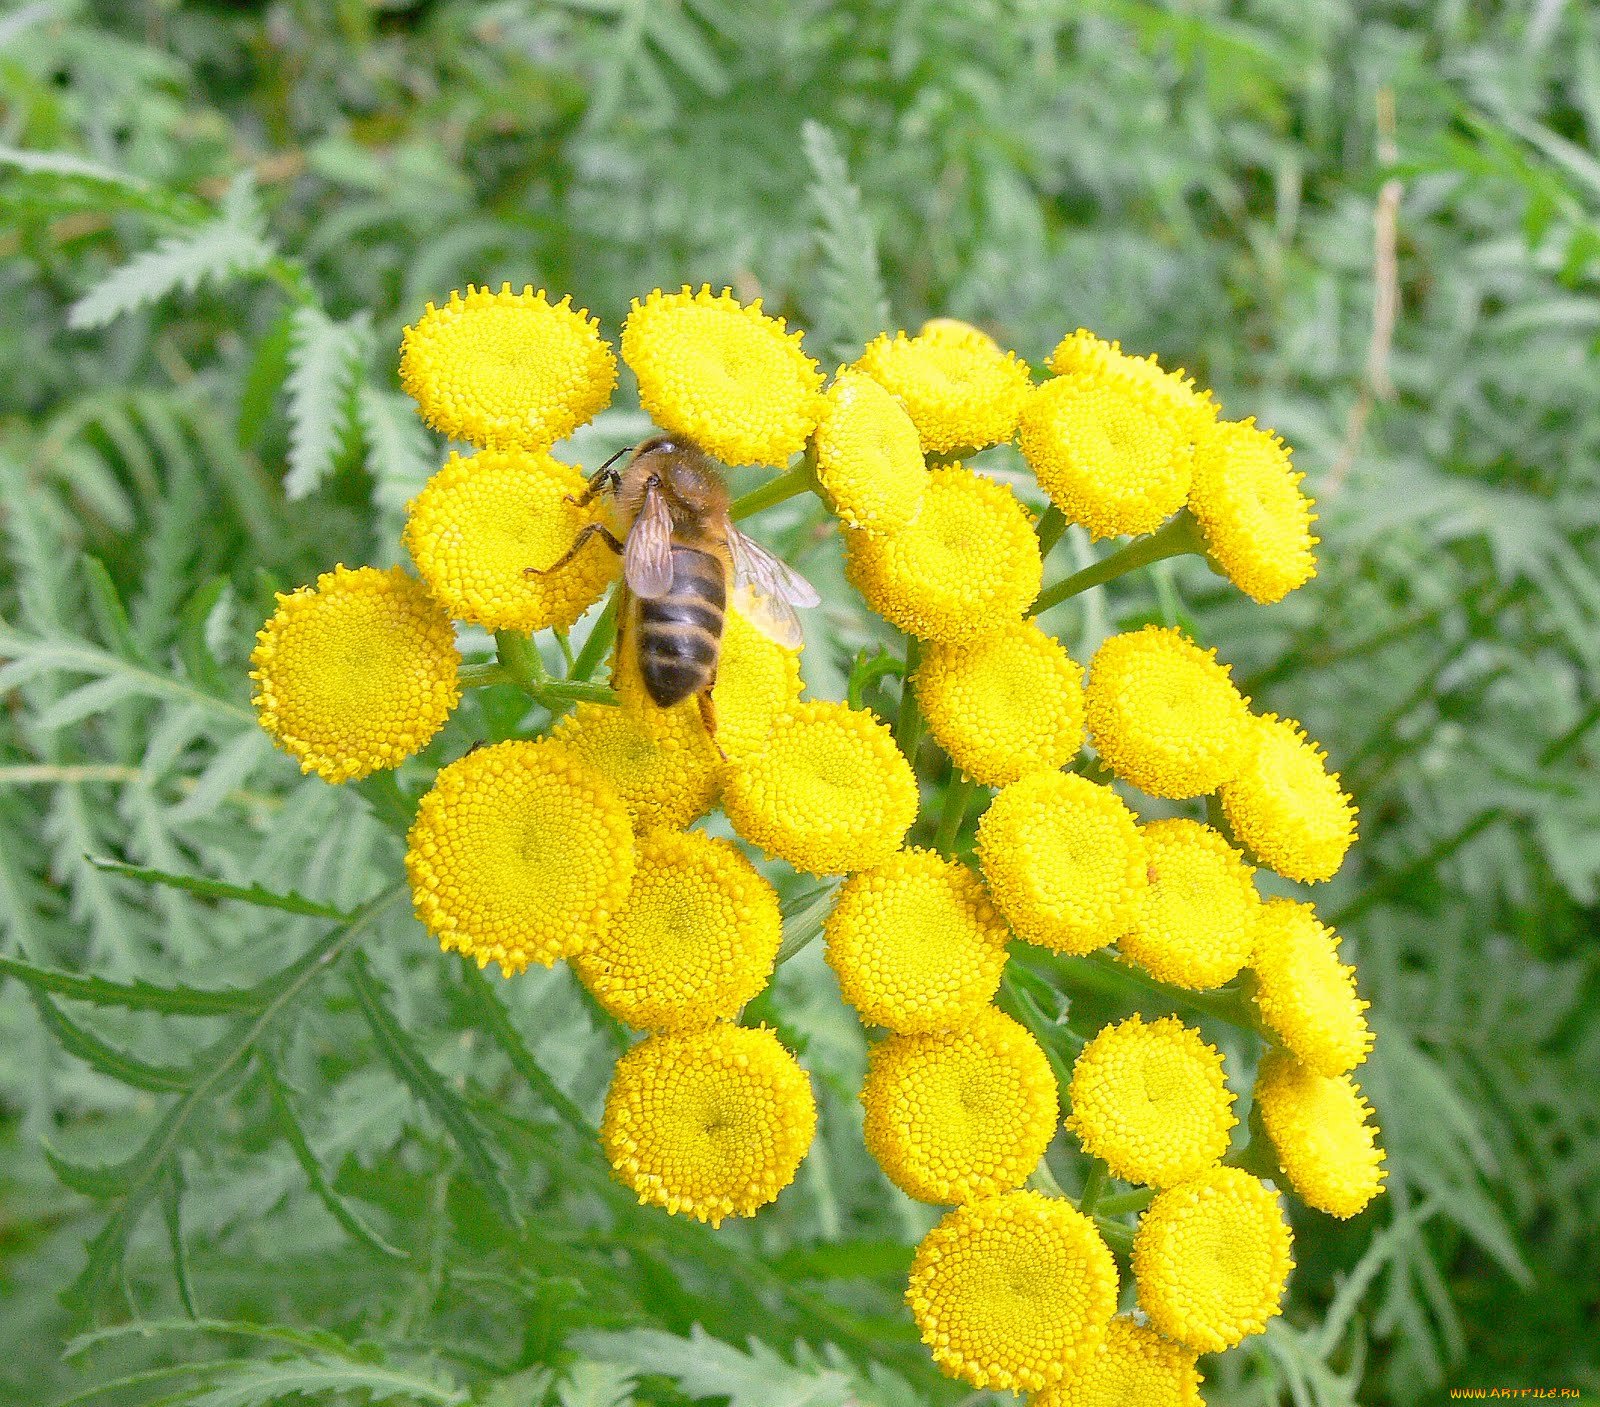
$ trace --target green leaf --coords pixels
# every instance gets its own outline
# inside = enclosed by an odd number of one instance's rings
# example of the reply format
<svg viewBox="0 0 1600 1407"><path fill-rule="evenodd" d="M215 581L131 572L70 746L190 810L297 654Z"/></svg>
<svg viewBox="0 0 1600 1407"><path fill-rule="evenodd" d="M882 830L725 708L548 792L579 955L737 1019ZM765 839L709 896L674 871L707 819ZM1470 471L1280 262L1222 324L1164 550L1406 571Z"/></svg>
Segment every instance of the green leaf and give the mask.
<svg viewBox="0 0 1600 1407"><path fill-rule="evenodd" d="M84 554L82 561L84 578L88 587L88 601L104 643L117 654L136 664L148 664L132 631L127 613L117 589L103 563L92 554Z"/></svg>
<svg viewBox="0 0 1600 1407"><path fill-rule="evenodd" d="M66 1051L106 1075L132 1087L155 1092L171 1092L185 1090L193 1078L190 1072L141 1060L110 1044L67 1017L39 987L30 985L27 990L45 1025Z"/></svg>
<svg viewBox="0 0 1600 1407"><path fill-rule="evenodd" d="M285 308L258 343L240 393L237 417L236 442L241 449L253 449L263 432L290 367L290 351L294 326L294 308Z"/></svg>
<svg viewBox="0 0 1600 1407"><path fill-rule="evenodd" d="M374 501L378 507L399 513L438 467L439 456L435 441L423 425L412 402L400 393L381 390L364 381L357 389L357 412L365 445L365 464L374 484Z"/></svg>
<svg viewBox="0 0 1600 1407"><path fill-rule="evenodd" d="M613 1333L593 1333L577 1336L576 1345L591 1358L629 1368L640 1376L666 1376L675 1380L690 1399L727 1398L729 1407L846 1407L858 1401L852 1377L833 1368L820 1367L809 1370L794 1366L754 1338L747 1353L712 1337L696 1324L687 1339L649 1328Z"/></svg>
<svg viewBox="0 0 1600 1407"><path fill-rule="evenodd" d="M351 391L370 339L368 323L364 315L339 322L330 318L318 307L309 303L295 310L290 350L291 369L286 383L289 398L290 440L284 490L290 499L300 499L312 493L332 470L349 417Z"/></svg>
<svg viewBox="0 0 1600 1407"><path fill-rule="evenodd" d="M181 1303L190 1318L198 1318L189 1278L187 1256L183 1239L181 1206L183 1189L181 1161L174 1159L170 1174L163 1184L162 1205L175 1279Z"/></svg>
<svg viewBox="0 0 1600 1407"><path fill-rule="evenodd" d="M92 1166L73 1162L63 1156L47 1141L41 1139L41 1147L52 1170L62 1183L72 1190L97 1200L105 1200L126 1194L133 1173L131 1163Z"/></svg>
<svg viewBox="0 0 1600 1407"><path fill-rule="evenodd" d="M91 855L85 858L97 869L144 882L183 890L206 898L227 899L305 916L347 921L354 915L330 905L307 898L293 891L282 893L270 891L258 884L245 887L203 877L179 874Z"/></svg>
<svg viewBox="0 0 1600 1407"><path fill-rule="evenodd" d="M827 127L808 119L801 130L805 153L814 178L808 191L821 219L815 235L823 258L819 279L821 290L819 315L815 335L838 361L853 361L872 338L890 326L890 309L879 260L877 232L857 187L851 182L848 164L838 140Z"/></svg>
<svg viewBox="0 0 1600 1407"><path fill-rule="evenodd" d="M210 990L181 985L159 986L142 980L125 983L40 967L18 958L0 954L0 975L10 975L31 988L102 1006L196 1016L231 1014L258 1008L264 1000L258 989Z"/></svg>

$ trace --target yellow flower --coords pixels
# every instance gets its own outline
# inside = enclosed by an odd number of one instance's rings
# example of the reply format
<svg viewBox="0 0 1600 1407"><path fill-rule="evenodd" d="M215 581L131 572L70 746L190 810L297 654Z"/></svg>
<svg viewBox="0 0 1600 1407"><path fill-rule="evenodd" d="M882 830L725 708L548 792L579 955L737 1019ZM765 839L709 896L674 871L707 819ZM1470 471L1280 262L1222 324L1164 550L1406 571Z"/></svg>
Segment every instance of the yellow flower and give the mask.
<svg viewBox="0 0 1600 1407"><path fill-rule="evenodd" d="M821 875L865 870L887 858L898 846L915 817L919 800L915 777L888 729L869 712L834 702L803 702L774 723L766 748L733 762L725 784L723 807L738 835L803 872Z"/></svg>
<svg viewBox="0 0 1600 1407"><path fill-rule="evenodd" d="M1219 798L1232 832L1260 862L1286 877L1308 883L1329 879L1336 873L1356 835L1357 808L1342 788L1338 774L1327 771L1325 752L1307 737L1296 721L1271 714L1249 718L1237 774L1219 788Z"/></svg>
<svg viewBox="0 0 1600 1407"><path fill-rule="evenodd" d="M846 576L878 614L901 629L921 639L955 643L994 628L1008 619L1020 619L1038 593L1042 574L1038 542L1025 510L1007 487L953 464L933 470L918 519L899 532L884 538L846 529Z"/></svg>
<svg viewBox="0 0 1600 1407"><path fill-rule="evenodd" d="M1062 339L1048 360L1048 369L1060 376L1072 376L1092 380L1108 378L1139 381L1159 394L1184 423L1190 439L1195 440L1216 417L1217 407L1207 392L1197 391L1192 380L1182 370L1166 371L1153 356L1137 357L1123 351L1117 341L1106 342L1082 328Z"/></svg>
<svg viewBox="0 0 1600 1407"><path fill-rule="evenodd" d="M942 1371L982 1389L1038 1390L1088 1366L1103 1339L1117 1303L1117 1270L1111 1254L1090 1220L1066 1202L1031 1191L1014 1191L962 1205L947 1213L919 1244L906 1296L924 1342Z"/></svg>
<svg viewBox="0 0 1600 1407"><path fill-rule="evenodd" d="M1083 670L1056 640L1030 621L1008 621L994 630L959 645L930 644L924 653L913 680L917 701L935 738L967 776L987 786L1003 787L1032 771L1059 769L1077 756L1083 741Z"/></svg>
<svg viewBox="0 0 1600 1407"><path fill-rule="evenodd" d="M925 321L920 329L920 337L926 342L943 342L976 350L998 359L1004 356L1003 350L995 339L975 326L962 320L949 317L937 317Z"/></svg>
<svg viewBox="0 0 1600 1407"><path fill-rule="evenodd" d="M1170 1340L1126 1315L1112 1319L1103 1346L1082 1371L1069 1376L1034 1397L1028 1407L1203 1407L1196 1351Z"/></svg>
<svg viewBox="0 0 1600 1407"><path fill-rule="evenodd" d="M1289 448L1275 435L1255 427L1253 420L1219 423L1206 429L1197 446L1188 506L1203 529L1209 553L1232 582L1259 604L1276 603L1316 574L1313 502L1298 488L1304 475L1292 471Z"/></svg>
<svg viewBox="0 0 1600 1407"><path fill-rule="evenodd" d="M717 718L717 741L730 759L738 759L766 749L779 719L798 703L801 691L799 651L786 648L757 629L736 610L727 611L716 684L711 692Z"/></svg>
<svg viewBox="0 0 1600 1407"><path fill-rule="evenodd" d="M1038 1164L1054 1134L1058 1117L1057 1085L1046 1055L1026 1029L995 1009L986 1008L959 1030L917 1035L893 1035L874 1045L861 1098L866 1110L864 1136L867 1149L898 1188L917 1200L944 1204L965 1202L1019 1186Z"/></svg>
<svg viewBox="0 0 1600 1407"><path fill-rule="evenodd" d="M941 1030L967 1023L993 999L1004 967L1009 929L990 902L979 880L965 865L913 847L846 881L825 924L826 954L844 996L866 1022L904 1033Z"/></svg>
<svg viewBox="0 0 1600 1407"><path fill-rule="evenodd" d="M1265 1023L1301 1062L1318 1073L1332 1077L1346 1073L1365 1060L1374 1040L1364 1013L1370 1004L1357 995L1354 968L1338 961L1339 936L1317 919L1312 905L1279 898L1263 903L1256 928L1252 966L1255 977L1255 1000Z"/></svg>
<svg viewBox="0 0 1600 1407"><path fill-rule="evenodd" d="M816 1107L808 1076L771 1030L719 1025L692 1033L652 1035L620 1057L607 1098L600 1134L601 1144L619 1178L646 1202L717 1225L727 1216L749 1216L773 1200L792 1181L816 1131Z"/></svg>
<svg viewBox="0 0 1600 1407"><path fill-rule="evenodd" d="M1010 353L1003 353L988 339L949 336L946 331L911 337L900 331L892 337L885 333L869 344L853 367L877 381L903 404L917 428L925 453L944 455L957 451L973 451L1010 440L1015 430L1019 411L1030 384L1029 370Z"/></svg>
<svg viewBox="0 0 1600 1407"><path fill-rule="evenodd" d="M551 736L571 747L615 788L638 830L657 825L682 829L711 808L720 780L720 761L695 709L653 710L656 716L647 727L647 715L633 709L584 702L552 728Z"/></svg>
<svg viewBox="0 0 1600 1407"><path fill-rule="evenodd" d="M1049 381L1033 390L1022 407L1019 429L1021 451L1043 490L1069 521L1083 525L1095 540L1120 534L1148 534L1185 504L1193 470L1193 447L1185 424L1155 388L1134 379L1064 376Z"/></svg>
<svg viewBox="0 0 1600 1407"><path fill-rule="evenodd" d="M411 503L403 541L434 595L453 617L493 629L532 631L549 626L569 627L597 600L617 574L617 557L601 542L593 539L566 565L546 575L525 575L525 568L548 569L568 551L582 527L605 519L601 499L584 509L569 501L584 490L582 471L561 463L542 452L485 452L465 458L453 454Z"/></svg>
<svg viewBox="0 0 1600 1407"><path fill-rule="evenodd" d="M1020 937L1063 953L1084 954L1111 942L1128 929L1147 883L1143 846L1133 814L1113 790L1074 774L1040 771L1001 790L981 820L977 834L977 854L991 894Z"/></svg>
<svg viewBox="0 0 1600 1407"><path fill-rule="evenodd" d="M762 313L759 298L744 306L726 289L715 297L705 284L695 293L686 284L678 294L654 290L642 303L635 298L621 338L622 358L636 374L643 408L660 428L686 438L728 465L782 465L806 443L822 413L821 376L816 363L802 352L802 333L785 331L785 321Z"/></svg>
<svg viewBox="0 0 1600 1407"><path fill-rule="evenodd" d="M1234 1097L1224 1082L1221 1053L1173 1016L1146 1023L1136 1014L1117 1025L1104 1027L1085 1047L1075 1063L1070 1089L1071 1115L1067 1122L1087 1151L1105 1161L1113 1175L1129 1182L1165 1187L1195 1175L1219 1161L1228 1148L1230 1130L1235 1126Z"/></svg>
<svg viewBox="0 0 1600 1407"><path fill-rule="evenodd" d="M1192 819L1175 818L1153 821L1143 827L1149 885L1144 892L1133 927L1118 940L1119 951L1161 981L1192 991L1217 987L1236 976L1250 958L1260 903L1252 878L1252 870L1218 832Z"/></svg>
<svg viewBox="0 0 1600 1407"><path fill-rule="evenodd" d="M340 567L319 576L315 585L277 596L277 609L258 632L251 658L252 700L261 724L277 745L297 759L302 769L337 784L395 766L424 747L441 728L460 697L458 678L459 657L450 621L421 584L400 570Z"/></svg>
<svg viewBox="0 0 1600 1407"><path fill-rule="evenodd" d="M507 741L474 751L443 768L420 804L409 835L406 862L417 917L446 949L466 953L483 966L495 960L506 975L521 972L531 960L547 966L586 950L600 938L627 897L634 870L634 842L626 810L609 783L562 744L546 741Z"/></svg>
<svg viewBox="0 0 1600 1407"><path fill-rule="evenodd" d="M1266 1328L1268 1319L1279 1313L1288 1273L1292 1269L1291 1234L1275 1193L1257 1179L1235 1167L1219 1166L1196 1178L1159 1193L1145 1213L1135 1235L1132 1260L1141 1305L1158 1331L1202 1352L1219 1352Z"/></svg>
<svg viewBox="0 0 1600 1407"><path fill-rule="evenodd" d="M893 533L909 525L919 513L929 480L916 428L899 402L875 381L858 371L842 370L827 392L827 409L816 435L816 473L839 517L851 527L874 533Z"/></svg>
<svg viewBox="0 0 1600 1407"><path fill-rule="evenodd" d="M1106 639L1091 662L1086 697L1087 728L1103 761L1118 776L1152 796L1181 799L1209 793L1236 773L1244 754L1249 716L1246 703L1212 650L1202 650L1175 628L1151 625Z"/></svg>
<svg viewBox="0 0 1600 1407"><path fill-rule="evenodd" d="M1256 1105L1291 1186L1308 1205L1345 1220L1363 1210L1382 1189L1384 1154L1377 1144L1378 1129L1370 1121L1373 1111L1350 1076L1325 1076L1308 1069L1283 1052L1274 1052L1263 1062L1255 1088Z"/></svg>
<svg viewBox="0 0 1600 1407"><path fill-rule="evenodd" d="M482 448L541 450L569 434L608 405L617 377L615 356L586 310L573 310L568 297L553 305L529 286L516 295L506 283L498 293L469 286L464 297L455 291L442 309L430 302L417 324L404 330L400 363L401 385L416 400L425 423L439 432Z"/></svg>
<svg viewBox="0 0 1600 1407"><path fill-rule="evenodd" d="M660 829L645 834L638 841L636 868L629 896L606 931L588 951L573 959L576 972L604 1008L634 1028L674 1031L697 1028L733 1016L767 985L782 936L779 903L774 888L730 842L700 833Z"/></svg>

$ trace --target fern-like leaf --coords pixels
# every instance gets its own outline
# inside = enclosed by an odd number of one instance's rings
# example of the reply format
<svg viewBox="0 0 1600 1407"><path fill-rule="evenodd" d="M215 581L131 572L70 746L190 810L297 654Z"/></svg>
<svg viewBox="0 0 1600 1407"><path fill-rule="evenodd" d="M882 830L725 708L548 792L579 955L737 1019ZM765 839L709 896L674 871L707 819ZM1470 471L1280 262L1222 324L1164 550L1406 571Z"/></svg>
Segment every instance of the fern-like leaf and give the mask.
<svg viewBox="0 0 1600 1407"><path fill-rule="evenodd" d="M815 235L824 261L820 272L821 294L817 334L836 360L853 361L865 343L889 326L890 312L879 260L877 232L866 209L860 190L852 183L846 158L833 132L815 121L807 121L802 131L805 150L814 178L808 190L821 218Z"/></svg>
<svg viewBox="0 0 1600 1407"><path fill-rule="evenodd" d="M332 319L315 305L305 305L295 312L290 347L290 371L286 384L289 398L290 440L284 489L291 500L312 494L333 467L348 420L351 392L359 364L366 354L369 338L367 321L363 315L342 321Z"/></svg>

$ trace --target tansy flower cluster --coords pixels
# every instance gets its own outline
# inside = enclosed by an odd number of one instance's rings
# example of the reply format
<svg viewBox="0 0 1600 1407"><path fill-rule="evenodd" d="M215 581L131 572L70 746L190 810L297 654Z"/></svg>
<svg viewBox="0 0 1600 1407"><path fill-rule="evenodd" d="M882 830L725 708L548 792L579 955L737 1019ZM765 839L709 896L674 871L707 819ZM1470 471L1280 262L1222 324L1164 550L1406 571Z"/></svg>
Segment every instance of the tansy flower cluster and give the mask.
<svg viewBox="0 0 1600 1407"><path fill-rule="evenodd" d="M507 975L565 960L601 1009L639 1035L617 1062L597 1132L608 1160L640 1202L711 1223L754 1214L793 1181L817 1128L811 1077L751 1005L815 929L785 932L778 884L818 909L828 965L871 1040L862 1099L865 1144L898 1194L948 1209L916 1250L905 1301L939 1368L975 1387L1034 1392L1037 1404L1199 1403L1198 1353L1228 1349L1279 1313L1293 1256L1280 1190L1341 1218L1360 1212L1382 1185L1377 1129L1352 1075L1373 1040L1338 938L1307 902L1259 895L1256 865L1303 884L1331 878L1356 835L1354 803L1297 722L1254 709L1216 653L1169 624L1110 634L1082 668L1039 616L1076 593L1165 556L1194 552L1256 602L1275 602L1315 574L1313 515L1282 441L1247 420L1232 421L1187 377L1080 330L1054 348L1043 380L981 330L948 318L876 338L830 379L783 320L725 290L654 291L632 304L619 349L655 426L724 465L777 468L710 529L811 491L830 510L849 583L906 642L902 661L857 660L847 702L806 696L798 655L739 576L725 612L683 616L715 646L699 697L658 707L639 663L639 600L620 580L619 550L633 529L604 478L569 462L561 442L609 405L618 357L587 310L508 286L450 294L405 331L399 376L427 424L460 444L410 504L403 539L412 569L336 568L279 601L251 660L260 723L302 767L408 810L405 863L416 916L442 946ZM448 724L465 688L520 689L522 721L490 743ZM1045 560L1065 526L1137 539L1075 575L1046 584ZM1244 1031L1260 1059L1252 1093L1197 1025L1193 996ZM1081 1032L1069 1002L1083 973L1150 1008ZM1032 483L985 474L974 457L1015 442ZM462 661L457 625L493 632L495 659ZM672 534L704 530L672 501ZM719 810L734 840L702 827ZM576 656L566 631L588 621Z"/></svg>

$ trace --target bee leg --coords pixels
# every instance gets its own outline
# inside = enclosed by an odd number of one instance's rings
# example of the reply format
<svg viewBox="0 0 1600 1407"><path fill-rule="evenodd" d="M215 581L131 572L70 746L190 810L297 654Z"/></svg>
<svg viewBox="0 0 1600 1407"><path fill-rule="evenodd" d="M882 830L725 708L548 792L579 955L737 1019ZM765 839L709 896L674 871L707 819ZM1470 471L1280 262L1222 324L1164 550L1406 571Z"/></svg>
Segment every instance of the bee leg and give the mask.
<svg viewBox="0 0 1600 1407"><path fill-rule="evenodd" d="M716 748L721 760L726 763L729 759L717 736L717 723L715 706L710 687L696 695L701 718L708 736Z"/></svg>
<svg viewBox="0 0 1600 1407"><path fill-rule="evenodd" d="M580 530L569 550L547 568L525 567L522 574L526 577L542 576L558 570L574 558L591 537L598 535L619 556L624 552L624 544L601 523L589 523Z"/></svg>

